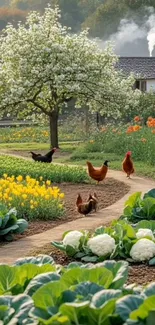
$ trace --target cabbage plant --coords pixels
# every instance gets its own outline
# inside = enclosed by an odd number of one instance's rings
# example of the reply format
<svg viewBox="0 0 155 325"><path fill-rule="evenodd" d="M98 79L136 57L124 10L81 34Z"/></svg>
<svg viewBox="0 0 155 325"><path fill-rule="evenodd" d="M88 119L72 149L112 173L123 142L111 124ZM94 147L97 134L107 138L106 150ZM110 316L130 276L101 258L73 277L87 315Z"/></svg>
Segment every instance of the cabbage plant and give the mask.
<svg viewBox="0 0 155 325"><path fill-rule="evenodd" d="M94 265L93 264L71 263L65 267L55 264L53 258L47 255L40 255L36 257L29 257L18 260L12 265L0 265L0 315L1 323L5 325L12 324L34 324L42 325L46 324L57 325L88 325L117 325L141 325L145 324L150 325L154 325L155 286L155 282L145 287L138 287L134 284L126 285L128 274L128 262L123 262L107 261Z"/></svg>
<svg viewBox="0 0 155 325"><path fill-rule="evenodd" d="M13 235L16 234L22 234L28 227L28 222L24 219L18 219L17 216L17 210L14 208L13 208L8 211L8 210L4 205L0 205L0 240L5 240L9 241L13 240Z"/></svg>

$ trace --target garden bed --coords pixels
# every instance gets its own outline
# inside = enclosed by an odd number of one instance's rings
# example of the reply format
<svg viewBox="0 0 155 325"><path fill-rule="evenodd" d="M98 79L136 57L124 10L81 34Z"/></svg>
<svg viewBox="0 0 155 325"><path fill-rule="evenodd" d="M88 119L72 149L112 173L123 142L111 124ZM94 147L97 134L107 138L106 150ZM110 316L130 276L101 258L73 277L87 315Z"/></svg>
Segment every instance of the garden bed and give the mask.
<svg viewBox="0 0 155 325"><path fill-rule="evenodd" d="M75 204L77 195L79 192L84 200L88 198L89 193L93 193L96 192L99 200L98 210L105 208L113 204L120 199L126 194L127 194L129 190L129 186L128 186L122 182L115 180L111 178L107 178L104 183L99 185L75 184L70 184L66 183L62 184L51 184L55 186L59 185L60 190L65 194L65 210L66 208L65 216L60 219L49 221L37 221L29 222L29 227L23 235L19 235L15 237L15 239L24 238L22 237L30 236L34 234L38 234L45 231L57 226L63 223L67 222L83 217L77 213ZM90 215L91 218L94 215Z"/></svg>
<svg viewBox="0 0 155 325"><path fill-rule="evenodd" d="M153 266L151 267L146 264L139 264L141 265L136 264L131 266L130 265L129 271L128 284L136 283L137 284L141 285L145 285L151 282L155 281L155 267ZM34 250L29 253L29 255L37 256L39 254L48 254L53 257L54 260L56 264L60 264L64 266L71 262L75 262L75 259L70 258L63 252L57 249L49 244L47 244L39 250Z"/></svg>

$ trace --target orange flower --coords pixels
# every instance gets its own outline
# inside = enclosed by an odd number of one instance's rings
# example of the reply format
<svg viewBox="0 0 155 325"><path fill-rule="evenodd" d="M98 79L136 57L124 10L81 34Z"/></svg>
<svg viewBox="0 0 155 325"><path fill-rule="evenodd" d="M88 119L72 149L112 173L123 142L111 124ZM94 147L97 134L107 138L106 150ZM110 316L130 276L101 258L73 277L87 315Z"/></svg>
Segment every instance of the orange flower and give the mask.
<svg viewBox="0 0 155 325"><path fill-rule="evenodd" d="M136 125L132 128L134 128L134 132L139 131L142 127L138 125Z"/></svg>
<svg viewBox="0 0 155 325"><path fill-rule="evenodd" d="M145 143L147 142L146 138L141 138L141 140L144 144Z"/></svg>
<svg viewBox="0 0 155 325"><path fill-rule="evenodd" d="M126 132L128 134L134 132L133 126L129 126Z"/></svg>
<svg viewBox="0 0 155 325"><path fill-rule="evenodd" d="M134 121L136 122L140 122L141 120L142 119L138 116L135 116Z"/></svg>
<svg viewBox="0 0 155 325"><path fill-rule="evenodd" d="M126 133L130 133L134 132L139 131L142 127L138 125L134 125L136 126L129 126L126 132Z"/></svg>
<svg viewBox="0 0 155 325"><path fill-rule="evenodd" d="M150 121L148 118L147 125L150 129L151 128L155 127L155 118L151 118Z"/></svg>
<svg viewBox="0 0 155 325"><path fill-rule="evenodd" d="M117 129L113 129L112 132L115 133L117 132Z"/></svg>
<svg viewBox="0 0 155 325"><path fill-rule="evenodd" d="M153 131L152 129L152 134L155 134L155 128Z"/></svg>
<svg viewBox="0 0 155 325"><path fill-rule="evenodd" d="M151 121L153 119L150 115L150 117L148 117L148 121Z"/></svg>

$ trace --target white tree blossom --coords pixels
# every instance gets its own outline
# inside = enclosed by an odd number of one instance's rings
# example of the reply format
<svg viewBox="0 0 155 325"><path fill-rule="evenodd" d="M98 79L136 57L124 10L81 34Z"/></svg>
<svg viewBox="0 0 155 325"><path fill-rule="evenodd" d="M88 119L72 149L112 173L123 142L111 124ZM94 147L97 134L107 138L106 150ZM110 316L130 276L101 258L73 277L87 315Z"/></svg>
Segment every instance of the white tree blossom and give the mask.
<svg viewBox="0 0 155 325"><path fill-rule="evenodd" d="M132 90L133 81L133 77L123 78L115 69L117 58L110 47L103 51L101 51L96 43L88 39L88 34L86 30L77 35L71 34L67 27L63 27L59 22L60 13L58 8L52 9L49 6L42 17L38 12L32 12L28 15L25 26L19 23L17 30L10 23L5 29L0 38L0 114L6 111L19 117L26 115L39 114L44 113L49 117L51 129L53 132L52 141L57 143L57 123L59 112L67 102L74 98L76 101L76 106L87 105L91 111L97 111L108 116L112 115L116 117L121 114L121 112L135 107L138 102L138 95Z"/></svg>

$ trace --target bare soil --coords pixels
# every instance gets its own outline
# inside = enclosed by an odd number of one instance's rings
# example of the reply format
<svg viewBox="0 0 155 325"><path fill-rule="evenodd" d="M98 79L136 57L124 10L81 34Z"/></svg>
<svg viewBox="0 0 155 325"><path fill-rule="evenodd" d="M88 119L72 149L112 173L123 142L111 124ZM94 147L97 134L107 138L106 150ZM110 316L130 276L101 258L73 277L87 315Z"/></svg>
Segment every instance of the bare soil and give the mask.
<svg viewBox="0 0 155 325"><path fill-rule="evenodd" d="M78 213L75 205L77 194L80 193L84 201L88 199L89 193L93 193L96 192L99 202L98 206L98 210L105 208L113 204L118 200L122 198L129 191L129 187L122 182L117 181L111 178L107 178L104 183L99 185L89 184L72 184L68 183L60 184L52 184L59 187L61 191L65 194L65 203L64 201L65 209L65 216L60 219L52 221L42 221L36 220L38 221L29 222L29 227L23 235L19 235L14 238L17 239L33 235L34 234L38 234L45 231L64 223L84 217Z"/></svg>
<svg viewBox="0 0 155 325"><path fill-rule="evenodd" d="M132 283L136 283L140 285L145 285L151 282L154 282L155 280L155 266L149 266L145 264L140 264L142 265L135 265L130 267L129 272L129 284Z"/></svg>

